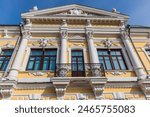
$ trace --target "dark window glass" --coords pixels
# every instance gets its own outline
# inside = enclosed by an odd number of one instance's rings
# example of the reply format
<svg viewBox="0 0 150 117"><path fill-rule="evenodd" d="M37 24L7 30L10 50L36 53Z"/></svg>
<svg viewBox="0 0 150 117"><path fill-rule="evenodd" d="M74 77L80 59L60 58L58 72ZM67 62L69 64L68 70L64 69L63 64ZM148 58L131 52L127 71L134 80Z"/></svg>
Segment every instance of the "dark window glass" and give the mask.
<svg viewBox="0 0 150 117"><path fill-rule="evenodd" d="M72 53L72 58L71 56L72 60L72 76L80 77L81 76L85 76L84 63L83 53L82 50L72 50L71 55Z"/></svg>
<svg viewBox="0 0 150 117"><path fill-rule="evenodd" d="M55 49L32 49L31 52L27 68L27 70L51 70L53 71L55 69L56 61L57 50Z"/></svg>
<svg viewBox="0 0 150 117"><path fill-rule="evenodd" d="M122 53L120 49L114 49L109 51L106 49L100 49L102 50L98 49L98 53L99 61L102 65L103 63L104 69L109 70L126 70L127 68L127 67L123 58Z"/></svg>
<svg viewBox="0 0 150 117"><path fill-rule="evenodd" d="M4 51L3 49L0 55L0 71L5 71L8 65L13 52L13 50L11 49L5 49Z"/></svg>

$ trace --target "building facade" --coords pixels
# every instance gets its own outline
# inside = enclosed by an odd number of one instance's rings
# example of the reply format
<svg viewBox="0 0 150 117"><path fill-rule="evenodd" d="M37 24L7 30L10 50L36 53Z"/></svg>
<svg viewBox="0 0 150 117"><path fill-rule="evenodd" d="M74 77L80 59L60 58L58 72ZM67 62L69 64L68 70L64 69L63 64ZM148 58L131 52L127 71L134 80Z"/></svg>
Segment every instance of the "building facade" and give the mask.
<svg viewBox="0 0 150 117"><path fill-rule="evenodd" d="M42 10L40 10L36 7L26 13L21 14L23 21L23 23L19 25L0 25L0 99L5 100L5 99L16 100L70 100L96 100L94 99L103 100L136 100L141 99L143 100L150 99L150 39L150 27L131 26L127 25L129 17L126 15L120 13L115 9L108 11L83 6L74 4Z"/></svg>

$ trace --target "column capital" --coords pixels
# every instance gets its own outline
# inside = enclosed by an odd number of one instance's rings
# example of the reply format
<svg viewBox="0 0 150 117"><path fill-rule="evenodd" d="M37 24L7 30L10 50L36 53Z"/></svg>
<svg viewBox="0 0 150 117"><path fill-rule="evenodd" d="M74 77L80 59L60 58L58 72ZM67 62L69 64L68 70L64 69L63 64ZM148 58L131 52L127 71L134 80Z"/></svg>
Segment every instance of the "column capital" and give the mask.
<svg viewBox="0 0 150 117"><path fill-rule="evenodd" d="M66 39L68 34L68 30L67 29L63 30L65 29L61 30L60 31L61 37L62 39Z"/></svg>
<svg viewBox="0 0 150 117"><path fill-rule="evenodd" d="M94 32L92 31L94 30L86 30L86 35L88 39L93 39Z"/></svg>
<svg viewBox="0 0 150 117"><path fill-rule="evenodd" d="M128 34L126 30L122 28L121 31L121 38L124 39L129 39Z"/></svg>
<svg viewBox="0 0 150 117"><path fill-rule="evenodd" d="M67 27L67 24L66 19L63 19L62 22L61 27Z"/></svg>
<svg viewBox="0 0 150 117"><path fill-rule="evenodd" d="M88 18L86 22L86 27L89 28L87 27L92 27L91 22Z"/></svg>
<svg viewBox="0 0 150 117"><path fill-rule="evenodd" d="M30 30L24 30L23 33L23 39L30 39L31 35L31 34Z"/></svg>

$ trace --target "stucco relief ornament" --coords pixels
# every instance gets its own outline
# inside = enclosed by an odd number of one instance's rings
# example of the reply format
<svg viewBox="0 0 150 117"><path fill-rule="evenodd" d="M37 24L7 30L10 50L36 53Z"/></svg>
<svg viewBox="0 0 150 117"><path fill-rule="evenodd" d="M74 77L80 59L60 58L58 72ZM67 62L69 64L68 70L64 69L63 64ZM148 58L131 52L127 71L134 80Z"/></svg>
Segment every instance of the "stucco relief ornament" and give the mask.
<svg viewBox="0 0 150 117"><path fill-rule="evenodd" d="M109 50L112 45L112 41L108 39L104 40L104 42L105 48L106 46Z"/></svg>
<svg viewBox="0 0 150 117"><path fill-rule="evenodd" d="M72 15L87 15L87 14L83 12L83 11L76 8L71 10L68 12Z"/></svg>
<svg viewBox="0 0 150 117"><path fill-rule="evenodd" d="M61 34L60 32L62 38L66 38L67 36L67 30L61 30Z"/></svg>
<svg viewBox="0 0 150 117"><path fill-rule="evenodd" d="M93 31L87 31L87 35L88 39L94 38L93 37Z"/></svg>
<svg viewBox="0 0 150 117"><path fill-rule="evenodd" d="M31 35L30 30L27 30L23 31L23 38L29 39Z"/></svg>
<svg viewBox="0 0 150 117"><path fill-rule="evenodd" d="M46 39L40 39L39 43L41 47L46 47L48 43L48 40Z"/></svg>
<svg viewBox="0 0 150 117"><path fill-rule="evenodd" d="M87 20L86 26L89 27L91 27L92 26L90 20Z"/></svg>
<svg viewBox="0 0 150 117"><path fill-rule="evenodd" d="M66 20L62 20L62 25L61 26L67 27L67 23Z"/></svg>

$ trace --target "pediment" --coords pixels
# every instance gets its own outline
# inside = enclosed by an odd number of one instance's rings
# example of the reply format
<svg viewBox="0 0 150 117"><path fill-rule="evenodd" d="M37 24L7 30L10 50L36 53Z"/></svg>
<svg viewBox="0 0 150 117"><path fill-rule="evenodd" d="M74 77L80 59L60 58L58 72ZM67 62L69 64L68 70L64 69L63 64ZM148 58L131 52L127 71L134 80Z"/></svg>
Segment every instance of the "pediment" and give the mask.
<svg viewBox="0 0 150 117"><path fill-rule="evenodd" d="M128 16L121 14L117 12L113 13L115 12L111 12L103 10L93 8L79 5L74 4L76 5L70 5L59 7L52 8L48 9L42 10L33 11L25 13L22 14L22 18L33 17L45 17L58 16L62 16L77 17L81 16L82 17L108 17L119 18L117 17L121 18L125 18L128 19Z"/></svg>

